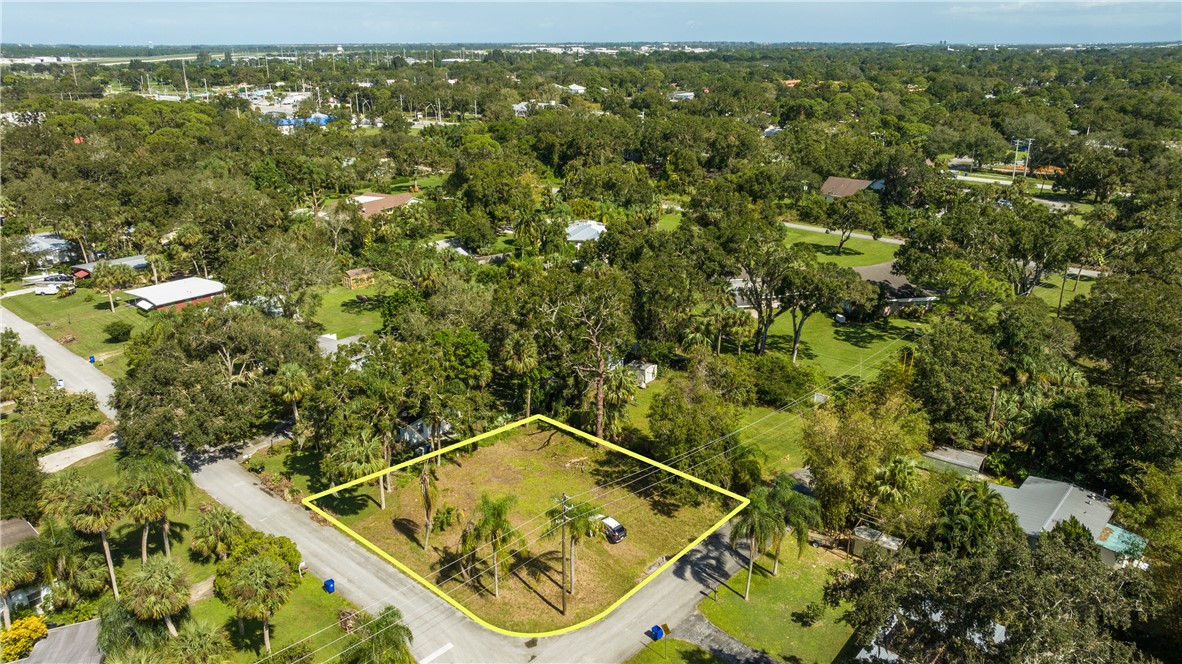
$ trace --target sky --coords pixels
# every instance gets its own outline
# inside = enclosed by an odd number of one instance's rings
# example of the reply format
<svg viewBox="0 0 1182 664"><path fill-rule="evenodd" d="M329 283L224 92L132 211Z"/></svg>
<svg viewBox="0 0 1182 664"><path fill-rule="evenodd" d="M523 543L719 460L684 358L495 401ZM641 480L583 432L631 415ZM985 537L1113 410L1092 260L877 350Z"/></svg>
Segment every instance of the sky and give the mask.
<svg viewBox="0 0 1182 664"><path fill-rule="evenodd" d="M930 0L914 2L861 1L713 2L353 2L336 0L267 2L27 2L4 0L0 5L0 41L7 43L112 45L271 44L647 42L678 41L791 42L992 43L1120 43L1182 41L1182 2L1132 2L1121 0L1031 2L1006 0Z"/></svg>

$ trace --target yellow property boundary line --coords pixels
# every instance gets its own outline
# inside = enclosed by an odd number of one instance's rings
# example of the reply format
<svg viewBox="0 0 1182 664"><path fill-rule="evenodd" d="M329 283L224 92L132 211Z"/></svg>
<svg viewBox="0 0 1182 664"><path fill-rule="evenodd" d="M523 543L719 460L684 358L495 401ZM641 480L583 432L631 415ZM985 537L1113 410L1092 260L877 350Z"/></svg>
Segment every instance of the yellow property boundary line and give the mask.
<svg viewBox="0 0 1182 664"><path fill-rule="evenodd" d="M358 542L384 559L443 599L477 623L488 629L511 637L534 638L560 635L580 629L603 619L735 516L749 504L749 499L693 476L542 415L533 416L511 423L422 456L334 487L303 499L302 503ZM508 630L489 623L425 578L314 504L315 500L375 479L384 474L424 462L441 455L476 443L485 439L533 422L541 422L614 451L624 454L736 500L740 503L711 527L599 614L571 626L545 632L530 633Z"/></svg>

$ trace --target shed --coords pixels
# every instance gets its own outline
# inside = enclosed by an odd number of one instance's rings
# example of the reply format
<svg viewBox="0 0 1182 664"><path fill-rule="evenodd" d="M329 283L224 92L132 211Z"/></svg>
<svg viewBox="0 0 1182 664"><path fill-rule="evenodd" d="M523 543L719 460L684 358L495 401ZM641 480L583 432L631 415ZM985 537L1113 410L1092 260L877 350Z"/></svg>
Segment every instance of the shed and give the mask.
<svg viewBox="0 0 1182 664"><path fill-rule="evenodd" d="M142 270L148 267L149 263L144 255L137 255L128 257L113 259L104 262L108 265L126 265L137 270ZM95 270L103 261L93 261L95 262L84 263L71 266L71 270L75 278L86 278L92 275Z"/></svg>
<svg viewBox="0 0 1182 664"><path fill-rule="evenodd" d="M178 310L190 304L210 301L215 297L224 294L225 286L221 282L197 277L191 277L146 287L124 291L136 299L135 306L144 311L149 311L167 308Z"/></svg>
<svg viewBox="0 0 1182 664"><path fill-rule="evenodd" d="M434 422L421 418L399 429L397 439L412 448L428 442L434 437L448 437L453 431L453 426L444 419L436 428Z"/></svg>
<svg viewBox="0 0 1182 664"><path fill-rule="evenodd" d="M948 470L963 476L974 477L979 474L986 458L985 454L969 450L964 450L947 447L939 447L922 454L925 466L932 470Z"/></svg>
<svg viewBox="0 0 1182 664"><path fill-rule="evenodd" d="M851 554L862 558L869 547L876 546L890 553L896 553L902 546L903 542L898 538L888 535L868 526L857 526L851 539Z"/></svg>
<svg viewBox="0 0 1182 664"><path fill-rule="evenodd" d="M657 378L658 364L636 360L627 364L627 366L636 376L638 387L644 389L651 382Z"/></svg>
<svg viewBox="0 0 1182 664"><path fill-rule="evenodd" d="M342 279L342 285L350 289L355 289L373 285L375 278L375 271L371 268L365 267L346 270Z"/></svg>

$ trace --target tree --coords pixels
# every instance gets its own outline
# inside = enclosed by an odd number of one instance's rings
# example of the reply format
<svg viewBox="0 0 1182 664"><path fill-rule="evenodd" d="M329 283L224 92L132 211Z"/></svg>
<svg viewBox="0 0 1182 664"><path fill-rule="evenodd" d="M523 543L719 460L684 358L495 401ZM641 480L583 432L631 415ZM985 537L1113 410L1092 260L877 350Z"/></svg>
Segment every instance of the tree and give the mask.
<svg viewBox="0 0 1182 664"><path fill-rule="evenodd" d="M297 364L288 362L280 365L272 386L272 393L278 397L292 408L293 422L298 426L300 421L298 405L312 390L312 384L305 369Z"/></svg>
<svg viewBox="0 0 1182 664"><path fill-rule="evenodd" d="M1123 394L1152 393L1173 385L1182 374L1182 314L1176 305L1182 297L1182 286L1162 282L1145 275L1116 275L1100 279L1089 295L1077 298L1064 309L1064 316L1075 325L1080 337L1079 350L1087 357L1105 362L1109 370L1104 376Z"/></svg>
<svg viewBox="0 0 1182 664"><path fill-rule="evenodd" d="M575 550L577 545L585 539L594 537L600 532L601 522L596 517L601 509L592 502L571 502L560 495L553 499L558 503L546 512L550 528L546 531L545 536L562 536L565 528L567 540L564 544L568 551L567 560L563 562L569 568L568 587L562 590L572 595L575 591Z"/></svg>
<svg viewBox="0 0 1182 664"><path fill-rule="evenodd" d="M161 522L165 556L170 558L170 521L167 514L171 511L182 510L187 506L189 494L194 487L190 471L173 450L160 447L141 457L127 457L122 462L123 480L130 501L129 512L134 518L143 518ZM147 534L149 521L145 521L142 551L145 560L147 553Z"/></svg>
<svg viewBox="0 0 1182 664"><path fill-rule="evenodd" d="M395 606L386 606L374 619L362 613L359 620L364 625L357 630L349 643L342 652L342 661L346 664L411 664L415 661L410 651L410 647L413 642L413 634L403 620L401 612Z"/></svg>
<svg viewBox="0 0 1182 664"><path fill-rule="evenodd" d="M440 495L431 464L423 462L420 474L420 495L423 501L424 513L424 538L423 547L425 551L429 549L429 540L433 525L434 517L439 505Z"/></svg>
<svg viewBox="0 0 1182 664"><path fill-rule="evenodd" d="M985 435L985 425L993 387L1001 383L1000 361L988 338L972 330L968 325L953 321L942 321L918 342L915 352L914 376L910 384L911 392L923 403L932 423L933 437L939 442L950 443L963 447L971 444L973 440Z"/></svg>
<svg viewBox="0 0 1182 664"><path fill-rule="evenodd" d="M76 498L72 503L71 522L74 528L84 533L100 535L109 574L111 586L115 599L119 600L119 592L108 537L109 530L121 520L124 507L122 497L108 484L93 480L79 486Z"/></svg>
<svg viewBox="0 0 1182 664"><path fill-rule="evenodd" d="M162 519L166 516L169 507L160 487L156 483L156 474L148 462L137 460L133 457L125 457L125 463L121 464L119 482L124 495L124 507L129 518L142 526L141 541L141 562L146 563L148 559L148 541L151 524Z"/></svg>
<svg viewBox="0 0 1182 664"><path fill-rule="evenodd" d="M1121 488L1121 475L1127 471L1127 460L1136 455L1137 447L1129 438L1128 410L1116 394L1102 387L1089 387L1083 390L1064 393L1032 416L1030 428L1030 442L1036 465L1051 475L1096 488Z"/></svg>
<svg viewBox="0 0 1182 664"><path fill-rule="evenodd" d="M850 268L842 267L832 263L818 261L814 252L807 245L797 244L800 249L794 249L796 260L794 267L786 273L777 295L780 312L788 311L791 315L793 339L792 344L792 360L796 361L804 326L809 317L818 312L832 312L843 306L857 307L869 304L874 298L874 288ZM762 344L756 352L762 352L766 345L767 327L762 332Z"/></svg>
<svg viewBox="0 0 1182 664"><path fill-rule="evenodd" d="M67 468L46 476L41 486L39 505L41 513L54 519L67 520L72 516L74 503L77 499L78 493L82 481L79 471L75 468Z"/></svg>
<svg viewBox="0 0 1182 664"><path fill-rule="evenodd" d="M41 523L41 535L26 544L32 555L42 583L51 587L51 594L49 598L49 609L64 610L74 607L86 596L101 592L108 584L108 576L102 555L89 551L91 543L78 536L74 530L52 518L45 518Z"/></svg>
<svg viewBox="0 0 1182 664"><path fill-rule="evenodd" d="M877 499L880 503L894 505L902 504L916 491L919 478L918 466L913 458L900 455L894 457L885 465L875 472L874 480L876 489Z"/></svg>
<svg viewBox="0 0 1182 664"><path fill-rule="evenodd" d="M91 278L96 288L100 289L108 295L111 313L115 311L113 293L135 283L139 277L139 273L133 268L125 264L113 264L103 261L97 265Z"/></svg>
<svg viewBox="0 0 1182 664"><path fill-rule="evenodd" d="M235 574L230 585L230 591L240 615L261 620L263 629L264 643L267 653L271 654L270 633L270 620L274 615L286 602L293 588L289 570L283 561L271 555L259 555L245 561Z"/></svg>
<svg viewBox="0 0 1182 664"><path fill-rule="evenodd" d="M841 255L845 244L855 231L869 232L877 240L885 230L882 217L873 194L859 194L835 199L825 217L825 230L839 233L839 242L837 248L837 255Z"/></svg>
<svg viewBox="0 0 1182 664"><path fill-rule="evenodd" d="M512 496L493 498L483 493L473 515L475 537L477 541L490 547L491 567L494 579L494 596L499 598L499 579L503 566L509 561L510 555L501 555L502 550L521 548L522 537L508 518L509 511L516 502L516 498Z"/></svg>
<svg viewBox="0 0 1182 664"><path fill-rule="evenodd" d="M302 581L299 567L302 557L298 549L292 541L286 537L269 535L253 530L246 530L232 542L229 556L217 564L214 585L215 595L226 604L235 608L240 637L245 633L243 619L247 615L242 611L245 606L235 586L240 582L239 574L246 564L258 558L268 557L281 562L287 574L287 586L294 588Z"/></svg>
<svg viewBox="0 0 1182 664"><path fill-rule="evenodd" d="M749 495L750 504L741 512L733 523L729 537L732 546L745 539L748 546L748 576L743 599L748 600L754 568L755 559L784 533L784 517L772 499L770 490L765 486L758 486Z"/></svg>
<svg viewBox="0 0 1182 664"><path fill-rule="evenodd" d="M44 477L35 455L28 451L18 449L5 441L0 444L0 519L9 519L20 518L36 523L41 515L40 501Z"/></svg>
<svg viewBox="0 0 1182 664"><path fill-rule="evenodd" d="M188 620L179 630L178 636L170 641L164 651L169 661L181 664L218 664L227 660L234 650L228 636L221 627L199 620Z"/></svg>
<svg viewBox="0 0 1182 664"><path fill-rule="evenodd" d="M826 526L836 529L846 527L858 507L870 502L874 475L882 465L895 456L915 454L927 445L929 427L926 416L918 404L898 388L878 388L874 386L847 399L836 408L824 407L805 419L804 435L805 461L813 473L815 491L820 504Z"/></svg>
<svg viewBox="0 0 1182 664"><path fill-rule="evenodd" d="M127 579L127 596L125 600L128 609L141 620L163 620L171 636L175 638L178 634L172 618L187 606L190 594L189 583L179 564L163 556L153 556L140 568L132 572Z"/></svg>
<svg viewBox="0 0 1182 664"><path fill-rule="evenodd" d="M769 499L783 521L784 526L776 538L775 561L773 567L773 576L778 575L778 568L783 540L789 534L793 534L799 559L809 542L809 530L821 528L822 522L820 507L816 500L795 490L795 478L787 473L781 473L772 485Z"/></svg>
<svg viewBox="0 0 1182 664"><path fill-rule="evenodd" d="M999 533L1013 535L1019 532L1016 517L1012 514L1003 498L983 480L953 487L944 498L941 505L941 515L936 526L936 536L952 554L964 556L974 555Z"/></svg>
<svg viewBox="0 0 1182 664"><path fill-rule="evenodd" d="M245 523L242 517L231 509L215 503L206 511L199 512L191 533L190 546L193 551L203 557L215 556L223 562L228 557L234 540L245 530Z"/></svg>
<svg viewBox="0 0 1182 664"><path fill-rule="evenodd" d="M696 372L688 377L671 379L665 390L654 397L647 413L651 434L649 455L660 461L684 468L693 468L695 476L716 484L725 485L730 483L732 467L731 460L743 443L737 435L731 435L737 427L738 417L735 408L725 400ZM686 499L696 496L700 488L691 482L681 482L669 488L672 493Z"/></svg>
<svg viewBox="0 0 1182 664"><path fill-rule="evenodd" d="M336 481L345 482L361 478L384 469L385 467L382 445L371 429L365 428L336 444L324 458L322 463L325 473ZM381 509L386 509L385 492L380 490Z"/></svg>
<svg viewBox="0 0 1182 664"><path fill-rule="evenodd" d="M1150 625L1150 632L1161 640L1160 653L1167 654L1182 646L1182 461L1175 461L1169 465L1143 463L1137 464L1135 475L1130 478L1136 500L1117 500L1116 504L1121 521L1147 539L1143 558L1150 563L1149 571L1157 604L1157 611Z"/></svg>
<svg viewBox="0 0 1182 664"><path fill-rule="evenodd" d="M502 352L503 362L507 371L516 376L525 393L525 417L530 418L532 390L534 381L533 372L537 369L539 362L537 345L531 335L519 330L512 333L507 339Z"/></svg>
<svg viewBox="0 0 1182 664"><path fill-rule="evenodd" d="M637 378L635 372L629 367L621 363L610 369L604 381L604 425L605 433L612 439L616 438L621 425L620 421L625 411L626 406L631 403L637 388Z"/></svg>
<svg viewBox="0 0 1182 664"><path fill-rule="evenodd" d="M13 545L0 548L0 599L3 603L3 621L5 631L11 627L10 611L8 597L10 593L35 579L37 574L33 558L27 548Z"/></svg>

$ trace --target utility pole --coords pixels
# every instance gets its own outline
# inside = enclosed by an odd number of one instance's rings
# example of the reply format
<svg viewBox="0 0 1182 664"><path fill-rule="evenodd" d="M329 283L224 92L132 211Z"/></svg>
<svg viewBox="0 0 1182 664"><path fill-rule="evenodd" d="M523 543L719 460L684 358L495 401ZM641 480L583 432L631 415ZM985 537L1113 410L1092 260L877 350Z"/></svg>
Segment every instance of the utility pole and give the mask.
<svg viewBox="0 0 1182 664"><path fill-rule="evenodd" d="M1019 157L1019 147L1021 142L1020 139L1014 139L1013 142L1015 146L1015 158L1012 171L1012 180L1016 180L1016 173Z"/></svg>
<svg viewBox="0 0 1182 664"><path fill-rule="evenodd" d="M1033 176L1034 169L1030 168L1032 157L1032 151L1033 139L1028 137L1027 142L1027 155L1024 170L1028 171L1030 176Z"/></svg>
<svg viewBox="0 0 1182 664"><path fill-rule="evenodd" d="M562 543L562 579L561 583L562 607L562 614L566 616L567 610L567 596L568 592L567 575L567 564L568 560L567 553L568 542L567 531L569 520L569 496L565 493L561 495L562 517L561 533Z"/></svg>
<svg viewBox="0 0 1182 664"><path fill-rule="evenodd" d="M186 93L186 98L190 97L190 93L189 86L187 80L187 73L185 65L185 61L183 59L181 60L183 77Z"/></svg>

